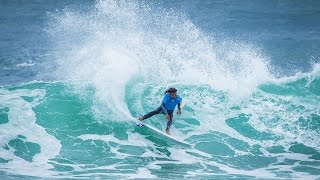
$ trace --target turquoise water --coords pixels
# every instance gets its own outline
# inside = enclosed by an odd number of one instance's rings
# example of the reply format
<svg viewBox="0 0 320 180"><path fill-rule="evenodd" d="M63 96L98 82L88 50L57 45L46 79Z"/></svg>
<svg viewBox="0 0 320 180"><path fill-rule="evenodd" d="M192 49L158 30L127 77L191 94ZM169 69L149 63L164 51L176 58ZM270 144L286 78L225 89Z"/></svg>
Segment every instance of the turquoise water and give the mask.
<svg viewBox="0 0 320 180"><path fill-rule="evenodd" d="M12 46L1 53L2 62L0 96L0 179L70 178L135 179L147 178L168 179L320 179L320 105L320 69L316 50L311 48L319 46L315 28L319 25L309 26L309 34L298 25L295 31L285 37L273 35L271 30L260 34L252 30L241 37L232 38L232 29L244 32L252 26L226 26L234 21L233 16L244 13L238 9L245 6L229 1L217 1L213 5L206 1L196 3L181 1L164 3L108 0L110 1L86 1L77 6L68 1L60 4L54 1L44 4L33 2L28 7L47 11L30 26L29 36L11 41ZM182 115L174 115L172 135L189 143L193 146L188 148L166 142L146 129L133 125L132 118L148 112L158 107L165 89L172 86L176 87L185 104ZM285 42L292 50L294 42L290 37L300 38L307 47L296 49L301 52L299 57L289 52L291 58L278 60L284 53L276 42ZM163 131L166 124L165 116L159 115L145 121ZM26 55L15 54L21 43L14 44L19 40L34 47L34 52ZM305 8L313 10L308 2L304 8L289 8L290 3L283 3L285 7L299 14ZM230 14L226 17L219 2L231 3ZM238 22L252 22L251 16L262 17L248 13ZM276 8L269 11L263 18L274 19ZM18 5L2 3L9 9ZM218 18L225 18L213 21L206 19L210 17ZM252 43L242 39L250 35ZM287 32L287 27L280 26L281 32ZM37 37L36 28L41 26L41 32ZM195 8L205 5L208 9ZM1 39L1 45L8 41ZM215 33L222 30L225 34ZM214 14L206 16L208 11ZM313 24L312 18L306 18ZM310 48L307 53L304 48Z"/></svg>
<svg viewBox="0 0 320 180"><path fill-rule="evenodd" d="M248 97L237 101L225 93L204 85L191 85L175 84L181 91L180 93L187 101L181 116L174 119L173 135L193 145L189 149L169 144L153 136L152 132L136 126L129 121L129 114L137 115L141 112L146 112L153 109L161 98L162 87L138 85L134 82L129 81L124 91L124 100L116 99L113 103L118 101L122 103L106 114L104 110L108 111L108 101L97 102L96 95L98 91L89 85L81 90L84 95L80 96L74 89L77 85L72 85L60 82L52 83L34 83L18 86L8 86L1 89L1 144L3 148L1 152L1 168L3 177L17 175L43 177L87 177L120 178L195 178L199 179L240 177L245 178L303 178L307 177L311 179L319 177L319 162L320 158L319 145L319 89L314 87L319 84L319 74L312 77L301 77L297 79L283 82L262 84ZM146 122L164 130L165 122L164 117L156 116ZM117 113L125 108L127 113Z"/></svg>

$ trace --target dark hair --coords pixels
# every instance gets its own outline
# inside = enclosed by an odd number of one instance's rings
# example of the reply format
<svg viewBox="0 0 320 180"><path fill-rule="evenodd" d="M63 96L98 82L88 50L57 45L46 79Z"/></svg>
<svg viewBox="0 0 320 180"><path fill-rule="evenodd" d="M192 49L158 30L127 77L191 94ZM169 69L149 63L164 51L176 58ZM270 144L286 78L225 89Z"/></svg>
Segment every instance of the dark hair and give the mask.
<svg viewBox="0 0 320 180"><path fill-rule="evenodd" d="M166 90L165 93L165 94L168 93L176 93L177 91L178 90L174 88L170 88Z"/></svg>

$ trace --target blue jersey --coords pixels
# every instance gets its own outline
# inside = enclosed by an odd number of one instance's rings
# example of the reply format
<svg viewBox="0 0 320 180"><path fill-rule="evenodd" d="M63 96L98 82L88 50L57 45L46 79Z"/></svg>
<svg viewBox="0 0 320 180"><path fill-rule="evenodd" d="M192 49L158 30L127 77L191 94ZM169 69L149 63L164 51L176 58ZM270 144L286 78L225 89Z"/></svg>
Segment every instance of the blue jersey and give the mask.
<svg viewBox="0 0 320 180"><path fill-rule="evenodd" d="M177 95L176 98L171 98L171 97L169 93L166 93L166 94L163 99L162 102L167 110L174 110L177 104L179 104L182 100L182 98L181 97Z"/></svg>

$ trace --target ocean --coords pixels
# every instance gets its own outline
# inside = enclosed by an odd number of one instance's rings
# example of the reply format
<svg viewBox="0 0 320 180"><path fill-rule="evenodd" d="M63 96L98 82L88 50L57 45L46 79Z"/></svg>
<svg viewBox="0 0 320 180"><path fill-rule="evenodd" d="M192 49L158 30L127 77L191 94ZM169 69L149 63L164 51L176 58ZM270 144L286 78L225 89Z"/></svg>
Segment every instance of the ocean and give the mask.
<svg viewBox="0 0 320 180"><path fill-rule="evenodd" d="M255 1L243 0L169 0L163 1L141 0L47 0L0 0L0 179L214 179L320 179L320 10L320 1L264 0ZM152 131L134 124L132 119L159 107L167 87L176 87L185 104L181 114L173 117L172 135L189 143L192 147L181 147L156 136ZM144 122L164 131L167 122L163 115L156 115Z"/></svg>

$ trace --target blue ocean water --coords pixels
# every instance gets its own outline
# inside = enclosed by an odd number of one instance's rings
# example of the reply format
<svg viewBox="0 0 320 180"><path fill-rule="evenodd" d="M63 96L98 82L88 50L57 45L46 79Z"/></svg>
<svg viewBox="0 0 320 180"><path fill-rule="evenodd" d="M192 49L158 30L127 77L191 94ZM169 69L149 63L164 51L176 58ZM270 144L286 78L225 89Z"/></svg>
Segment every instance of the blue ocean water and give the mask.
<svg viewBox="0 0 320 180"><path fill-rule="evenodd" d="M45 1L1 0L0 5L0 173L0 179L69 178L139 179L143 178L172 179L227 179L231 178L252 179L320 179L320 174L320 105L320 68L319 61L320 35L320 1L240 1L232 0L172 1L99 0L93 1L51 0ZM131 118L150 111L158 107L165 89L172 86L176 87L185 104L182 116L174 115L172 135L192 144L190 148L180 147L160 139L144 128L132 125ZM145 121L161 130L165 128L165 119L160 114Z"/></svg>

